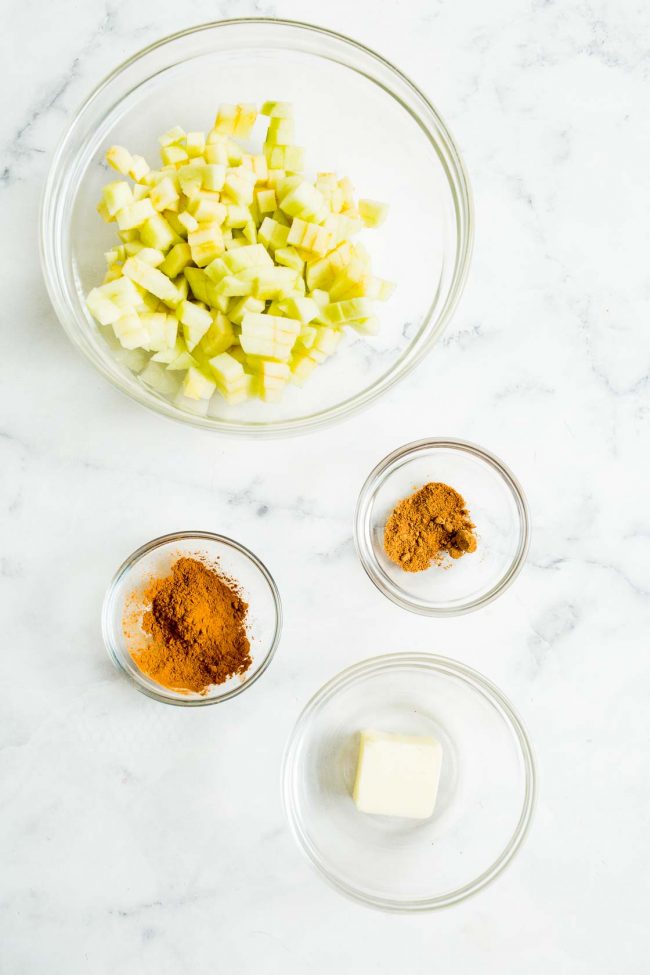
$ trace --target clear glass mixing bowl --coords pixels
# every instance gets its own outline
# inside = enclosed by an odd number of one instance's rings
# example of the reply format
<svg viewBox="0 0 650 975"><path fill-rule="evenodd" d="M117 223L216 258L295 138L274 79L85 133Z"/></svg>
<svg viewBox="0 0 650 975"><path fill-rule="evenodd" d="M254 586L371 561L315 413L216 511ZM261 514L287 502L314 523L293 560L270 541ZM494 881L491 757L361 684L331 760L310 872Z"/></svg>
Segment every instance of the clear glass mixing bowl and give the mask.
<svg viewBox="0 0 650 975"><path fill-rule="evenodd" d="M311 429L347 415L375 399L406 374L422 359L442 332L460 296L468 272L473 232L471 193L463 163L446 126L427 98L395 67L359 43L318 27L278 20L250 19L206 24L163 39L130 58L99 85L76 115L56 152L45 190L41 219L41 252L45 279L54 308L68 336L106 378L141 404L172 418L225 433L254 436L276 436ZM298 142L306 148L308 171L333 171L350 177L361 196L388 201L391 214L380 230L363 232L376 273L397 283L395 295L380 307L381 332L373 338L347 336L345 345L300 388L290 387L280 405L255 401L230 407L218 396L191 412L174 404L173 375L164 395L140 377L147 356L121 349L90 317L83 296L102 280L105 252L115 241L114 225L105 225L95 210L102 186L114 176L104 162L105 149L116 142L158 163L157 135L179 123L187 130L210 128L218 102L256 102L267 99L288 100L295 105Z"/></svg>
<svg viewBox="0 0 650 975"><path fill-rule="evenodd" d="M287 746L283 780L285 809L296 841L320 873L341 892L368 905L389 911L420 912L449 906L473 894L497 877L517 852L529 828L535 800L535 771L532 750L525 730L509 702L492 683L472 669L443 657L425 653L398 653L362 661L339 674L319 690L300 715ZM435 737L444 749L437 803L431 819L417 820L359 813L352 798L361 729Z"/></svg>

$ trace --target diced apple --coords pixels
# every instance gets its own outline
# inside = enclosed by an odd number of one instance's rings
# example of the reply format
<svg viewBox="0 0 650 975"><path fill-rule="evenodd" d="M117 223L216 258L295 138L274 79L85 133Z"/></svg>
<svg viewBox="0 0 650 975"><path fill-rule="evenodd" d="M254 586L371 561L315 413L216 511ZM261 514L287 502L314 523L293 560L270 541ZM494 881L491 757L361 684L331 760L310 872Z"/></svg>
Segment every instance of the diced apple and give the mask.
<svg viewBox="0 0 650 975"><path fill-rule="evenodd" d="M126 148L117 145L113 145L108 149L105 156L106 160L111 167L123 175L128 175L133 160L131 154Z"/></svg>
<svg viewBox="0 0 650 975"><path fill-rule="evenodd" d="M177 340L178 324L175 316L162 312L148 312L140 314L140 320L146 335L146 339L141 346L153 352L159 352L165 349L173 349Z"/></svg>
<svg viewBox="0 0 650 975"><path fill-rule="evenodd" d="M316 328L310 325L303 325L298 338L299 341L305 349L309 349L313 346L318 334Z"/></svg>
<svg viewBox="0 0 650 975"><path fill-rule="evenodd" d="M151 266L152 267L157 267L163 263L164 259L164 254L160 251L154 248L146 247L141 247L137 252L138 259Z"/></svg>
<svg viewBox="0 0 650 975"><path fill-rule="evenodd" d="M141 227L147 220L156 215L156 212L150 199L146 198L145 199L132 203L117 212L116 216L118 227L122 230L127 230Z"/></svg>
<svg viewBox="0 0 650 975"><path fill-rule="evenodd" d="M234 125L233 135L246 140L250 135L258 114L255 104L245 104L241 103L236 106L236 115Z"/></svg>
<svg viewBox="0 0 650 975"><path fill-rule="evenodd" d="M220 191L223 187L226 176L226 166L222 164L211 163L205 165L202 169L202 189L210 191Z"/></svg>
<svg viewBox="0 0 650 975"><path fill-rule="evenodd" d="M131 350L138 348L146 348L147 340L147 334L141 322L138 314L134 311L130 310L113 322L113 330L123 348Z"/></svg>
<svg viewBox="0 0 650 975"><path fill-rule="evenodd" d="M234 341L234 333L232 325L229 319L222 313L216 312L213 317L212 323L196 347L196 351L209 358L225 352L230 348Z"/></svg>
<svg viewBox="0 0 650 975"><path fill-rule="evenodd" d="M241 229L247 226L250 219L250 212L248 207L234 204L226 204L226 214L224 226L229 229Z"/></svg>
<svg viewBox="0 0 650 975"><path fill-rule="evenodd" d="M331 249L332 241L330 231L316 223L308 222L296 217L292 223L287 240L288 244L310 252L318 256L323 256Z"/></svg>
<svg viewBox="0 0 650 975"><path fill-rule="evenodd" d="M128 172L132 179L139 182L149 173L150 169L149 165L144 157L140 155L133 155L131 164L129 168Z"/></svg>
<svg viewBox="0 0 650 975"><path fill-rule="evenodd" d="M210 379L197 369L191 366L187 372L182 384L182 391L184 395L190 399L199 400L206 400L211 397L216 387L216 383Z"/></svg>
<svg viewBox="0 0 650 975"><path fill-rule="evenodd" d="M293 107L290 102L272 101L267 101L263 103L260 113L265 116L273 118L293 118Z"/></svg>
<svg viewBox="0 0 650 975"><path fill-rule="evenodd" d="M130 185L124 181L117 181L105 185L102 191L102 199L107 213L112 217L116 215L119 211L129 206L133 203L133 192Z"/></svg>
<svg viewBox="0 0 650 975"><path fill-rule="evenodd" d="M231 273L235 274L247 268L256 267L273 267L273 261L264 246L259 244L255 245L242 246L235 251L229 253L224 257L223 262L227 268Z"/></svg>
<svg viewBox="0 0 650 975"><path fill-rule="evenodd" d="M202 306L188 300L182 300L176 308L176 314L183 327L183 335L187 346L190 352L197 346L212 324L213 320L210 312Z"/></svg>
<svg viewBox="0 0 650 975"><path fill-rule="evenodd" d="M126 251L124 245L118 245L105 252L104 257L107 265L114 265L119 262L123 262L126 258Z"/></svg>
<svg viewBox="0 0 650 975"><path fill-rule="evenodd" d="M252 293L255 298L267 300L286 297L290 293L296 282L296 272L289 268L276 266L266 269L260 269L255 278Z"/></svg>
<svg viewBox="0 0 650 975"><path fill-rule="evenodd" d="M289 228L281 224L273 218L265 217L259 229L258 238L265 246L272 250L286 247L289 234Z"/></svg>
<svg viewBox="0 0 650 975"><path fill-rule="evenodd" d="M293 269L297 271L302 275L305 264L305 262L295 248L292 247L276 248L274 255L274 259L276 263Z"/></svg>
<svg viewBox="0 0 650 975"><path fill-rule="evenodd" d="M187 242L182 242L173 246L169 251L160 265L160 270L169 277L173 278L177 277L192 260L190 246Z"/></svg>
<svg viewBox="0 0 650 975"><path fill-rule="evenodd" d="M185 139L186 132L181 126L177 125L163 133L158 140L159 144L164 147L180 143Z"/></svg>
<svg viewBox="0 0 650 975"><path fill-rule="evenodd" d="M185 149L177 145L170 145L161 149L161 159L165 165L173 165L177 166L187 161L189 157Z"/></svg>
<svg viewBox="0 0 650 975"><path fill-rule="evenodd" d="M289 173L299 173L303 171L304 167L304 149L298 146L265 144L264 149L264 153L269 169L283 169Z"/></svg>
<svg viewBox="0 0 650 975"><path fill-rule="evenodd" d="M379 227L385 220L388 213L388 205L378 201L366 199L360 199L358 207L361 218L367 227Z"/></svg>
<svg viewBox="0 0 650 975"><path fill-rule="evenodd" d="M122 311L109 297L102 293L101 288L94 288L88 294L86 298L86 304L93 317L102 325L108 325L113 323L122 315Z"/></svg>
<svg viewBox="0 0 650 975"><path fill-rule="evenodd" d="M306 297L300 298L292 298L281 301L282 311L290 318L295 319L304 324L306 324L313 320L321 311L320 306L312 298Z"/></svg>
<svg viewBox="0 0 650 975"><path fill-rule="evenodd" d="M266 142L270 144L277 144L285 146L293 143L295 137L293 120L289 118L272 117L270 120L266 138Z"/></svg>
<svg viewBox="0 0 650 975"><path fill-rule="evenodd" d="M258 112L253 104L221 105L213 129L207 134L175 127L160 136L162 166L151 171L145 159L115 145L106 152L109 165L136 182L115 181L104 187L98 210L105 222L115 221L121 242L107 251L105 281L87 295L88 310L110 334L119 357L139 356L137 369L145 369L144 381L192 413L219 415L219 405L207 406L216 387L227 403L239 403L254 393L267 401L277 401L289 379L299 385L336 350L345 325L362 334L375 334L378 327L372 300L385 300L394 290L390 283L373 275L367 248L351 239L361 228L379 226L388 208L374 200L356 201L351 182L332 173L319 173L314 181L304 177L304 150L294 144L293 112L289 103L265 102L261 112L270 119L262 152L246 151L235 139L249 138ZM184 376L182 388L176 392L181 372Z"/></svg>
<svg viewBox="0 0 650 975"><path fill-rule="evenodd" d="M205 161L194 159L193 160L179 167L177 171L177 177L179 186L184 194L191 197L196 192L200 191L203 185L204 173L206 166Z"/></svg>
<svg viewBox="0 0 650 975"><path fill-rule="evenodd" d="M372 302L368 299L360 298L355 298L331 303L321 310L320 320L329 325L338 326L350 321L366 318L372 314L373 308Z"/></svg>
<svg viewBox="0 0 650 975"><path fill-rule="evenodd" d="M277 201L275 191L272 189L265 189L256 192L255 197L260 214L271 213L277 208Z"/></svg>
<svg viewBox="0 0 650 975"><path fill-rule="evenodd" d="M205 267L225 251L221 229L218 224L209 224L203 225L199 224L198 229L188 234L188 242L190 246L192 258L199 267Z"/></svg>
<svg viewBox="0 0 650 975"><path fill-rule="evenodd" d="M185 236L190 232L197 230L199 225L197 219L187 211L183 211L177 216L185 231Z"/></svg>
<svg viewBox="0 0 650 975"><path fill-rule="evenodd" d="M165 177L155 186L151 189L150 194L151 203L156 211L173 210L178 207L180 196L173 181L169 177Z"/></svg>
<svg viewBox="0 0 650 975"><path fill-rule="evenodd" d="M102 285L98 290L104 295L114 302L119 308L126 309L130 309L136 307L141 299L142 293L129 277L120 276L122 277L109 283Z"/></svg>
<svg viewBox="0 0 650 975"><path fill-rule="evenodd" d="M196 361L187 350L185 350L180 352L178 356L172 360L172 361L167 367L168 370L173 372L178 371L184 371L192 367L197 367Z"/></svg>
<svg viewBox="0 0 650 975"><path fill-rule="evenodd" d="M223 199L242 206L250 206L254 197L254 181L249 178L231 172L226 176L222 190L222 197Z"/></svg>
<svg viewBox="0 0 650 975"><path fill-rule="evenodd" d="M175 299L177 295L176 288L167 276L156 268L151 267L137 258L129 258L124 265L124 275L150 292L163 300Z"/></svg>
<svg viewBox="0 0 650 975"><path fill-rule="evenodd" d="M318 363L306 353L294 355L291 362L291 379L297 386L302 386L316 368Z"/></svg>
<svg viewBox="0 0 650 975"><path fill-rule="evenodd" d="M229 159L228 148L225 140L215 143L208 142L205 149L204 157L207 164L218 164L226 167L229 163Z"/></svg>
<svg viewBox="0 0 650 975"><path fill-rule="evenodd" d="M200 131L194 131L192 132L188 132L185 139L185 147L189 157L192 158L202 156L205 148L206 138L205 133Z"/></svg>
<svg viewBox="0 0 650 975"><path fill-rule="evenodd" d="M162 215L155 212L143 223L140 229L140 235L142 243L165 252L175 243L179 243L181 239L174 231L166 219Z"/></svg>
<svg viewBox="0 0 650 975"><path fill-rule="evenodd" d="M280 207L288 216L300 218L302 220L319 222L326 217L326 205L322 194L313 186L305 180L302 180L285 194L280 191Z"/></svg>
<svg viewBox="0 0 650 975"><path fill-rule="evenodd" d="M225 389L235 387L241 384L244 380L245 374L242 364L231 355L225 352L210 358L209 364L218 386Z"/></svg>
<svg viewBox="0 0 650 975"><path fill-rule="evenodd" d="M264 311L265 301L258 299L251 296L232 298L228 308L228 317L233 324L241 325L243 318L246 313L260 313Z"/></svg>

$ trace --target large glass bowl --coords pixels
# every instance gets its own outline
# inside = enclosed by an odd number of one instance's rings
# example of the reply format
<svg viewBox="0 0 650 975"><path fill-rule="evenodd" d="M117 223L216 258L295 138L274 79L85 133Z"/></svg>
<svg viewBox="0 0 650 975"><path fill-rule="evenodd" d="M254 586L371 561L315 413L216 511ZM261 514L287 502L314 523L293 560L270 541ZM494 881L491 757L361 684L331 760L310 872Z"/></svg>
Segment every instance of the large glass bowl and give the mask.
<svg viewBox="0 0 650 975"><path fill-rule="evenodd" d="M422 359L442 332L460 296L468 270L473 234L471 192L463 163L446 126L427 98L395 67L359 43L318 27L278 20L254 19L209 23L163 39L129 59L102 82L79 110L56 152L45 190L41 220L41 251L45 279L54 308L70 339L112 383L142 404L164 415L217 431L251 436L288 434L318 427L368 404L406 374ZM280 405L254 401L230 408L218 395L190 410L175 404L173 374L166 373L168 388L161 392L141 377L147 355L121 349L111 338L110 329L100 329L86 310L84 295L103 278L105 251L115 242L115 225L105 225L95 210L102 186L116 175L103 162L107 147L120 143L158 164L158 135L178 123L188 130L210 128L218 102L260 102L266 99L289 100L295 105L298 142L305 147L308 172L332 171L350 176L360 196L389 202L389 218L379 230L361 234L372 256L374 272L397 283L395 295L380 307L381 331L376 337L347 336L345 347L314 373L304 388L290 387Z"/></svg>
<svg viewBox="0 0 650 975"><path fill-rule="evenodd" d="M340 673L317 692L298 719L286 750L283 781L285 809L296 841L320 873L341 892L372 907L399 912L422 912L456 904L494 880L514 857L529 829L535 798L535 771L532 750L525 729L509 702L492 683L472 669L443 657L425 653L398 653L366 660ZM438 796L433 815L425 821L360 813L352 798L361 729L366 729L434 737L442 744L443 756Z"/></svg>

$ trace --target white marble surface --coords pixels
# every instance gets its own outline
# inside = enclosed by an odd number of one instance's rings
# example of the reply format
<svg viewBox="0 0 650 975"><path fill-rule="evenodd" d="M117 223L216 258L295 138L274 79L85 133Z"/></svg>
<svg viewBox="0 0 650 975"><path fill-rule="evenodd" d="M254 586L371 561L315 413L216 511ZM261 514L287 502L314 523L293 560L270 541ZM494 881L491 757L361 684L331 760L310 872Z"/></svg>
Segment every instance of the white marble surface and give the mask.
<svg viewBox="0 0 650 975"><path fill-rule="evenodd" d="M0 969L1 975L243 973L409 972L634 975L648 971L648 539L650 535L647 465L649 264L648 87L650 15L643 3L434 0L394 3L343 0L79 2L7 1L0 44L13 77L0 88L0 170L3 355L0 480L3 701L0 710ZM405 69L436 102L463 150L477 198L477 244L467 293L443 342L415 374L364 415L310 438L255 445L213 438L152 416L113 390L73 351L49 308L36 255L38 199L53 147L74 110L92 86L121 59L155 38L201 20L259 13L312 20L358 37ZM305 699L340 668L374 653L413 648L437 650L475 666L497 682L518 706L535 740L540 770L540 802L530 839L509 871L475 899L438 915L412 918L382 915L345 901L320 881L296 849L283 820L277 774L285 739ZM112 668L101 645L98 612L106 583L123 556L149 537L190 525L230 534L253 546L274 572L285 600L286 626L277 661L254 689L225 706L188 712L159 705L133 692ZM445 433L475 440L501 455L521 478L530 499L534 532L529 562L517 583L501 600L479 614L444 622L411 617L384 600L364 576L351 547L351 518L357 490L372 464L409 439Z"/></svg>

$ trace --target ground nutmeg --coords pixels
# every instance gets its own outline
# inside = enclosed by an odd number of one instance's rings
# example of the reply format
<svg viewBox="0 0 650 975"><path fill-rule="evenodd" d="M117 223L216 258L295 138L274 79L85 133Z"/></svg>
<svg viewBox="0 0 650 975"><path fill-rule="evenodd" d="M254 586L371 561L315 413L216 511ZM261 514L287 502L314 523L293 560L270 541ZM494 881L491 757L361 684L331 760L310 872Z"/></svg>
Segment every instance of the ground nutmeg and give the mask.
<svg viewBox="0 0 650 975"><path fill-rule="evenodd" d="M169 576L150 580L144 592L144 608L139 624L149 639L143 646L131 648L131 654L138 668L159 684L169 688L203 692L211 685L223 683L230 677L243 674L252 663L246 625L248 606L239 594L236 583L220 574L217 568L193 557L180 557L172 564Z"/></svg>
<svg viewBox="0 0 650 975"><path fill-rule="evenodd" d="M441 564L446 553L454 560L476 550L477 545L474 527L462 496L453 488L441 482L430 482L397 504L386 523L384 535L384 548L389 558L408 572L423 571L433 564Z"/></svg>

